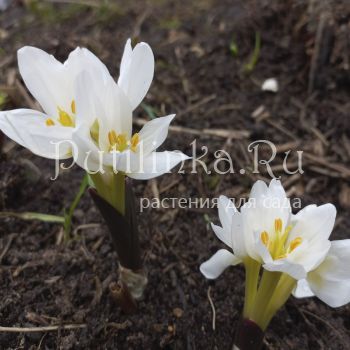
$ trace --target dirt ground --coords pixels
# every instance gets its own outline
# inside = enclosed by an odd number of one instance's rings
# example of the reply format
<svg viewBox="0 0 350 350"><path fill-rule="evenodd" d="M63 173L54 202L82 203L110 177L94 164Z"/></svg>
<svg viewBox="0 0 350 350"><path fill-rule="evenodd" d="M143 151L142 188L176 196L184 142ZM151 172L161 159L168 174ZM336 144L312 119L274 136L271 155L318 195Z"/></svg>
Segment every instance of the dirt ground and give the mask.
<svg viewBox="0 0 350 350"><path fill-rule="evenodd" d="M0 14L0 90L8 96L2 109L33 106L33 100L23 87L17 68L16 51L24 45L38 46L62 60L77 46L87 46L103 60L116 78L125 41L128 37L148 42L153 48L156 58L155 78L145 102L158 116L177 112L173 125L192 129L171 131L163 149L179 149L190 155L195 137L198 154L202 154L201 147L208 146L207 165L213 165L215 150L224 148L234 159L235 174L209 175L199 168L199 174L192 174L189 162L186 175L167 174L153 181L134 182L138 199L159 197L211 198L224 194L236 198L246 197L254 180L271 178L262 165L260 174L251 173L252 154L247 147L253 140L266 139L276 144L278 153L273 165L274 175L281 176L290 196L301 199L302 205L333 202L339 211L332 239L349 238L350 178L350 5L348 1L243 1L215 0L179 1L152 0L146 1L68 1L64 4L27 0L14 2L8 10ZM0 326L41 327L51 325L84 324L85 328L41 333L16 333L0 332L0 349L230 349L235 329L243 307L244 271L240 267L228 269L218 280L209 283L199 272L199 265L221 246L207 223L218 220L216 208L162 209L150 208L138 215L145 266L149 276L149 285L136 315L126 316L110 299L107 286L117 275L117 260L107 231L87 192L75 212L73 239L67 244L60 243L62 225L0 217ZM54 162L36 156L5 139L0 157L0 211L30 211L61 215L64 207L69 207L84 173L77 166L64 172L53 182ZM350 349L350 306L332 309L315 298L301 300L291 299L276 316L266 333L265 349ZM303 174L286 175L282 170L284 151L292 150L287 164L295 171L297 150L303 150ZM278 93L261 92L261 83L269 77L277 77L280 87ZM261 48L253 69L248 72L256 36L261 37ZM140 106L135 117L149 119L149 114ZM215 306L215 330L208 292ZM238 172L240 168L249 169L244 176ZM209 129L197 135L190 131ZM261 154L269 159L268 149Z"/></svg>

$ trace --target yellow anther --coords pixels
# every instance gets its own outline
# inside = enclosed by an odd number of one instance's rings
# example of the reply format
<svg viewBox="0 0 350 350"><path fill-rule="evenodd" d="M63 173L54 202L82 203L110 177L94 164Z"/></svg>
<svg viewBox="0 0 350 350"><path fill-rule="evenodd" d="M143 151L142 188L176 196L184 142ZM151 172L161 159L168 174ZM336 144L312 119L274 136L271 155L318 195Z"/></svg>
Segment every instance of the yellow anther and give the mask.
<svg viewBox="0 0 350 350"><path fill-rule="evenodd" d="M275 261L276 260L282 259L287 257L287 254L281 254L283 255L278 255L280 256L276 257Z"/></svg>
<svg viewBox="0 0 350 350"><path fill-rule="evenodd" d="M276 233L280 233L282 230L282 221L279 217L278 219L275 219L275 231Z"/></svg>
<svg viewBox="0 0 350 350"><path fill-rule="evenodd" d="M268 247L269 241L269 236L267 232L265 231L262 232L260 237L263 244L267 247Z"/></svg>
<svg viewBox="0 0 350 350"><path fill-rule="evenodd" d="M124 151L127 147L127 140L125 134L119 134L117 138L117 145L118 149L120 152Z"/></svg>
<svg viewBox="0 0 350 350"><path fill-rule="evenodd" d="M113 130L108 133L108 139L111 147L112 147L116 145L118 141L116 132Z"/></svg>
<svg viewBox="0 0 350 350"><path fill-rule="evenodd" d="M134 152L136 152L136 147L138 146L139 140L139 135L140 134L136 133L132 136L131 141L130 149Z"/></svg>
<svg viewBox="0 0 350 350"><path fill-rule="evenodd" d="M94 142L98 145L99 141L99 123L97 118L92 125L90 129L90 135Z"/></svg>
<svg viewBox="0 0 350 350"><path fill-rule="evenodd" d="M59 107L58 108L59 116L58 120L61 124L62 126L69 127L74 127L75 125L73 118L66 112Z"/></svg>
<svg viewBox="0 0 350 350"><path fill-rule="evenodd" d="M132 136L131 140L128 140L126 134L118 134L113 130L108 133L108 140L110 145L109 150L110 151L114 150L117 151L122 152L130 147L131 151L135 152L139 142L139 136L137 133Z"/></svg>
<svg viewBox="0 0 350 350"><path fill-rule="evenodd" d="M75 100L72 100L71 105L71 110L74 115L76 113L76 109Z"/></svg>
<svg viewBox="0 0 350 350"><path fill-rule="evenodd" d="M49 126L54 126L55 125L54 121L50 118L46 119L46 125Z"/></svg>
<svg viewBox="0 0 350 350"><path fill-rule="evenodd" d="M291 241L289 245L288 251L289 253L296 249L302 242L302 238L301 237L297 237Z"/></svg>

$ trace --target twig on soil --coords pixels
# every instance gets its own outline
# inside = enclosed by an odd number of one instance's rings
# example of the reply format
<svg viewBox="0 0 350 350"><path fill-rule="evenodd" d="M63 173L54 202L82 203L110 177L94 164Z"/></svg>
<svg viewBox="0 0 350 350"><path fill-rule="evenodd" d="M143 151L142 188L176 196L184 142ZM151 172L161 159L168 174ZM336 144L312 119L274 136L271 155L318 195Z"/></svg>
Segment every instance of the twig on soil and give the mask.
<svg viewBox="0 0 350 350"><path fill-rule="evenodd" d="M301 313L309 315L313 317L327 326L333 331L335 335L337 335L341 342L346 346L349 345L343 343L344 336L331 324L324 319L313 313L307 310L303 309L301 309Z"/></svg>
<svg viewBox="0 0 350 350"><path fill-rule="evenodd" d="M74 237L75 236L79 233L77 232L87 229L97 228L101 226L101 224L97 223L90 223L88 224L83 224L76 227L73 232Z"/></svg>
<svg viewBox="0 0 350 350"><path fill-rule="evenodd" d="M280 124L276 120L264 119L264 122L268 123L269 125L273 127L279 131L280 131L294 140L298 140L298 137L291 132Z"/></svg>
<svg viewBox="0 0 350 350"><path fill-rule="evenodd" d="M222 138L226 138L239 139L247 138L250 136L250 132L247 130L237 130L215 129L202 129L202 130L184 127L178 126L170 126L169 131L189 134L192 135L200 135L198 136L205 135L214 136ZM148 121L144 119L140 118L135 118L134 121L135 124L141 126L145 125Z"/></svg>
<svg viewBox="0 0 350 350"><path fill-rule="evenodd" d="M207 296L212 310L212 328L214 332L216 328L216 310L210 294L211 289L210 285L207 292Z"/></svg>
<svg viewBox="0 0 350 350"><path fill-rule="evenodd" d="M338 172L341 177L348 178L350 175L350 169L340 164L334 163L329 162L327 159L319 157L309 153L304 153L304 157L317 164L322 165L322 166L335 171Z"/></svg>
<svg viewBox="0 0 350 350"><path fill-rule="evenodd" d="M216 94L212 94L193 104L184 110L177 113L177 118L180 116L182 116L197 109L201 106L206 104L217 98Z"/></svg>
<svg viewBox="0 0 350 350"><path fill-rule="evenodd" d="M168 191L169 190L173 187L177 185L181 180L181 178L179 178L166 185L165 186L160 188L159 190L159 194L161 194Z"/></svg>
<svg viewBox="0 0 350 350"><path fill-rule="evenodd" d="M13 240L16 235L16 233L12 233L14 234L10 234L7 242L1 254L0 255L0 264L1 264L3 259L7 253L11 245Z"/></svg>
<svg viewBox="0 0 350 350"><path fill-rule="evenodd" d="M87 328L87 324L67 324L65 325L58 325L38 327L6 327L0 326L0 332L17 333L35 333L55 331L66 330L82 329ZM108 327L114 328L119 330L123 330L130 326L131 326L132 323L128 320L122 323L111 322L106 325Z"/></svg>
<svg viewBox="0 0 350 350"><path fill-rule="evenodd" d="M182 55L180 47L175 47L174 51L178 63L179 71L178 69L180 79L181 79L184 93L185 91L186 97L187 98L192 95L191 94L189 81L187 78L185 69L183 63L182 59Z"/></svg>
<svg viewBox="0 0 350 350"><path fill-rule="evenodd" d="M139 37L141 30L143 24L149 16L150 14L150 10L148 7L141 15L136 18L135 24L134 28L132 32L132 37L135 38Z"/></svg>
<svg viewBox="0 0 350 350"><path fill-rule="evenodd" d="M86 328L88 326L85 324L69 324L67 325L59 325L40 327L6 327L0 326L0 332L21 333L28 333L45 332L61 330L65 330L80 329Z"/></svg>
<svg viewBox="0 0 350 350"><path fill-rule="evenodd" d="M160 196L158 187L157 180L155 179L151 179L150 182L152 193L154 197L155 198L159 200Z"/></svg>
<svg viewBox="0 0 350 350"><path fill-rule="evenodd" d="M325 13L322 13L320 17L317 29L315 44L312 57L311 59L311 63L309 75L308 89L308 93L311 94L313 90L318 66L318 58L320 54L322 39L326 21L326 17Z"/></svg>

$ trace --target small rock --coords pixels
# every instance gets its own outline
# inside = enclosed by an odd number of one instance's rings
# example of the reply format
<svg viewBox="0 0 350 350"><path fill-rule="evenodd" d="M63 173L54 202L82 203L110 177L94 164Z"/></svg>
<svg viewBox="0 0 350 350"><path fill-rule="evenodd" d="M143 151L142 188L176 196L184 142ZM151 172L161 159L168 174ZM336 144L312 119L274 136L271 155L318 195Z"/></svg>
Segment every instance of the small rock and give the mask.
<svg viewBox="0 0 350 350"><path fill-rule="evenodd" d="M274 92L274 93L278 92L279 87L278 85L278 81L274 78L270 78L266 80L265 80L262 85L262 89L263 91L267 91Z"/></svg>
<svg viewBox="0 0 350 350"><path fill-rule="evenodd" d="M184 311L180 308L174 308L173 311L174 316L178 318L181 318L183 314Z"/></svg>

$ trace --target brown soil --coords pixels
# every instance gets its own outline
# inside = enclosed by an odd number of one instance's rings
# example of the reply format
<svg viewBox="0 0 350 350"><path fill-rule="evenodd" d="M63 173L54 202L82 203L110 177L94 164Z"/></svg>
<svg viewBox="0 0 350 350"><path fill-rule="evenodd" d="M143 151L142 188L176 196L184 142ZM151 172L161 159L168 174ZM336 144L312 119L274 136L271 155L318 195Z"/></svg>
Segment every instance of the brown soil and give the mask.
<svg viewBox="0 0 350 350"><path fill-rule="evenodd" d="M291 196L301 198L303 204L333 202L338 208L338 217L332 239L349 238L350 175L350 141L349 65L350 7L347 1L325 1L322 8L309 1L256 1L203 0L191 2L151 0L144 1L110 1L111 7L69 4L59 5L44 1L15 1L9 9L0 15L0 85L10 95L6 108L28 106L32 103L21 89L16 63L16 50L24 45L39 46L64 61L69 51L79 45L89 47L106 63L116 77L125 39L130 36L150 43L156 55L155 79L145 103L155 109L157 116L177 112L174 125L197 129L249 130L250 135L237 140L203 134L197 137L197 151L206 144L209 149L208 164L213 163L215 150L225 147L234 159L236 173L219 176L200 174L167 174L155 181L135 182L137 196L152 198L157 189L162 197L210 198L223 194L238 198L246 196L254 180L258 178L255 174L240 175L238 169L251 167L253 155L246 150L249 143L258 139L266 139L276 143L281 151L274 163L275 174L281 176ZM208 225L208 219L217 221L217 209L149 209L139 215L144 262L149 274L149 285L136 315L125 316L109 297L108 284L116 277L117 261L106 228L87 193L79 205L74 217L75 238L66 245L56 243L62 229L60 225L6 218L0 221L0 326L39 327L54 324L86 324L86 329L38 333L0 333L0 349L230 349L235 327L241 313L244 289L244 271L240 267L227 270L222 277L210 283L199 273L199 265L221 246ZM77 167L63 173L57 181L51 182L55 162L40 158L6 140L0 162L0 209L8 211L32 211L61 214L63 207L68 207L84 173ZM267 349L349 349L350 306L332 309L316 299L298 300L291 298L274 319L267 332L265 343ZM304 150L303 175L285 175L279 170L287 149ZM192 134L171 132L165 145L166 149L179 149L191 154ZM252 54L256 32L260 33L262 45L259 58L253 71L248 75L243 68ZM262 92L260 86L263 80L275 76L281 85L278 94ZM212 313L207 294L209 289L216 310L215 331L212 326ZM320 18L328 13L333 18L322 27ZM236 57L229 49L233 39L239 49ZM144 109L138 108L138 117L148 118ZM263 166L259 178L270 179ZM265 106L262 114L255 111L261 106Z"/></svg>

